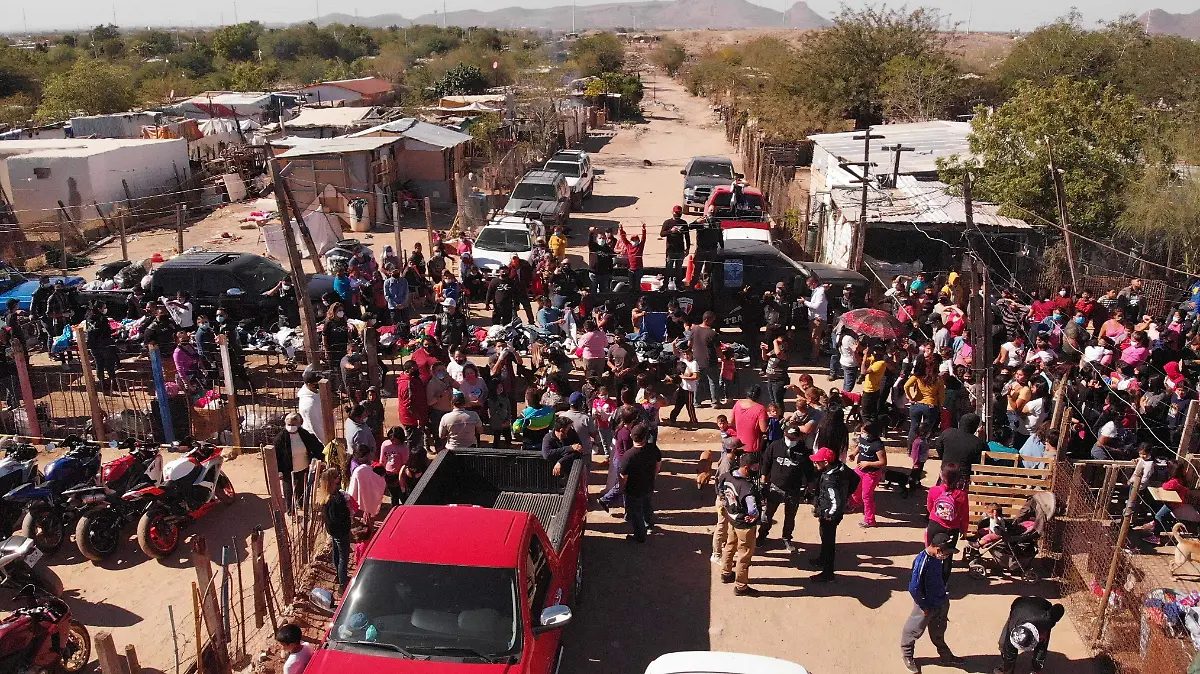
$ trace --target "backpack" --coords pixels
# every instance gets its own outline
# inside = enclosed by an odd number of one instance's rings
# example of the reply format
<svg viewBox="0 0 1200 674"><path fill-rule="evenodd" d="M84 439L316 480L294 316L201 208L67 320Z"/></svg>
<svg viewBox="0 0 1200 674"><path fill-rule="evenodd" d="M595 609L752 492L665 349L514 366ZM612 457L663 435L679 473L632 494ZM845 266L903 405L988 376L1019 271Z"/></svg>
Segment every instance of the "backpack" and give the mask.
<svg viewBox="0 0 1200 674"><path fill-rule="evenodd" d="M930 517L951 524L958 520L958 509L959 505L952 496L953 492L949 491L945 491L934 500L930 512Z"/></svg>

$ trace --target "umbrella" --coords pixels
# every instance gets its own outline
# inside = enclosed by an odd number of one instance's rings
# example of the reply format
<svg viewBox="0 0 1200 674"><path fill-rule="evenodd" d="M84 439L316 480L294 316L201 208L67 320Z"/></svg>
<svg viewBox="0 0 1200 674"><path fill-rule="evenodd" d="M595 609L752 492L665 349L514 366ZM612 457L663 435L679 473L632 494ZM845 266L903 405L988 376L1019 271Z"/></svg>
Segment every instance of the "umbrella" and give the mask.
<svg viewBox="0 0 1200 674"><path fill-rule="evenodd" d="M844 327L853 331L861 336L885 340L901 338L907 334L909 328L892 315L882 310L865 308L850 311L842 315L840 319Z"/></svg>

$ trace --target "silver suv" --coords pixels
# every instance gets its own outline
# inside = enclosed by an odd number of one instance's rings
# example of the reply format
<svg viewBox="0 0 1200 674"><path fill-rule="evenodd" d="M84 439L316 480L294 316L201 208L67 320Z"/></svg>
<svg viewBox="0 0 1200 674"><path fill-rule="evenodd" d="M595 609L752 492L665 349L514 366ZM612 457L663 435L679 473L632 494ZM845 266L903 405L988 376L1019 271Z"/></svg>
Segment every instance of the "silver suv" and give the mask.
<svg viewBox="0 0 1200 674"><path fill-rule="evenodd" d="M527 173L516 186L503 210L505 214L537 219L549 227L567 224L571 205L571 190L563 173L546 170L534 170Z"/></svg>
<svg viewBox="0 0 1200 674"><path fill-rule="evenodd" d="M562 150L553 155L543 168L547 170L560 172L564 174L571 189L572 208L578 209L584 200L592 196L595 176L587 152L580 150Z"/></svg>

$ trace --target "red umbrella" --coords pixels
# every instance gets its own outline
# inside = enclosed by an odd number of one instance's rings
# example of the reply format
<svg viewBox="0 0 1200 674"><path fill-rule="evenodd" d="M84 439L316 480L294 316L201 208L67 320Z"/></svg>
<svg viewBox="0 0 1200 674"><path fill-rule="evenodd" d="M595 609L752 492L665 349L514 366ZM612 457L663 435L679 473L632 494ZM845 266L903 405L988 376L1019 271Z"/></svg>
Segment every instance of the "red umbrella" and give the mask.
<svg viewBox="0 0 1200 674"><path fill-rule="evenodd" d="M888 312L876 309L865 308L850 311L842 315L840 320L844 326L861 336L886 340L902 338L908 333L908 327Z"/></svg>

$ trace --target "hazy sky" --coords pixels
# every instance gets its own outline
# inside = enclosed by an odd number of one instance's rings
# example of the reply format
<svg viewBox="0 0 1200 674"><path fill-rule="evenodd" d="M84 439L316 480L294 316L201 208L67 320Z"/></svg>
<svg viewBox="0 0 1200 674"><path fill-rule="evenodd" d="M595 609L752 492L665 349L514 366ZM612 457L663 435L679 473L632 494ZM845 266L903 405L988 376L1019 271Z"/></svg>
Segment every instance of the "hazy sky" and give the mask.
<svg viewBox="0 0 1200 674"><path fill-rule="evenodd" d="M155 0L3 0L4 12L0 14L0 32L19 32L27 24L30 29L77 29L114 21L122 27L157 25L203 26L249 19L276 23L300 21L315 16L319 8L322 13L341 12L365 16L386 13L399 13L409 19L441 7L439 0L287 0L208 0L186 3ZM1200 9L1200 0L925 0L906 3L912 7L923 5L937 8L965 26L969 17L974 30L1031 29L1064 14L1073 6L1079 6L1088 22L1114 18L1124 13L1140 13L1153 6L1175 13L1189 13ZM448 11L467 9L493 9L506 6L543 7L567 4L568 0L444 0ZM836 14L841 4L838 0L809 0L809 5L824 16ZM782 10L791 5L793 0L749 0L754 3ZM596 4L610 0L577 0L578 4ZM847 0L852 7L867 4L862 0ZM896 7L903 2L891 2Z"/></svg>

